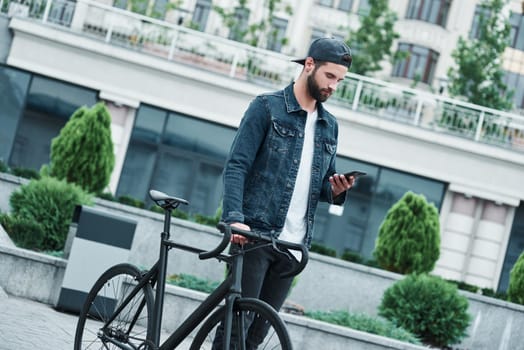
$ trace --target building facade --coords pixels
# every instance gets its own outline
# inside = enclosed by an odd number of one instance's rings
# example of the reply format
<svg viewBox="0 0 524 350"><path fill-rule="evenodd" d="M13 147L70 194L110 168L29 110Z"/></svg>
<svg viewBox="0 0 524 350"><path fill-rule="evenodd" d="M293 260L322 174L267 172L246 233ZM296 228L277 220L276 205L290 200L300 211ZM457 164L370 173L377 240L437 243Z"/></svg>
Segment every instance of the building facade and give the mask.
<svg viewBox="0 0 524 350"><path fill-rule="evenodd" d="M0 158L11 166L38 169L49 161L50 143L77 107L105 101L111 113L116 162L109 189L118 196L126 195L147 201L147 192L151 187L190 200L189 212L212 216L220 205L222 168L236 128L250 100L259 93L287 86L301 69L289 60L304 53L313 32L298 28L314 28L309 20L311 13L339 10L348 6L356 13L361 9L357 2L332 1L304 2L298 11L307 11L300 27L290 20L289 25L304 37L301 42L287 45L296 49L285 54L251 46L203 32L214 32L210 1L194 1L182 10L183 20L163 21L122 10L126 5L85 1L69 2L56 0L25 4L3 2L0 17L0 123ZM337 166L341 172L356 169L368 172L352 191L344 207L321 205L318 211L315 235L315 242L334 248L340 253L349 250L371 259L379 227L388 209L408 191L424 194L440 211L442 241L441 256L434 272L444 277L498 290L507 289L509 271L524 247L524 185L524 118L516 114L505 113L451 99L442 94L433 94L380 79L362 77L350 73L326 107L339 118L340 130ZM197 30L177 25L193 15L203 20ZM448 12L457 4L466 1L453 1Z"/></svg>

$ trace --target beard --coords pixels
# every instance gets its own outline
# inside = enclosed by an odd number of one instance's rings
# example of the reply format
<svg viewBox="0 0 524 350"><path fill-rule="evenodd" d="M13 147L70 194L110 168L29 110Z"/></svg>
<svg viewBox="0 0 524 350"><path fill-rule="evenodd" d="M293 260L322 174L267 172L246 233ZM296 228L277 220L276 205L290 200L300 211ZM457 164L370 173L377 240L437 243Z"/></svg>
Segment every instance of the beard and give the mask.
<svg viewBox="0 0 524 350"><path fill-rule="evenodd" d="M317 70L316 66L311 75L307 77L307 86L309 94L317 101L320 102L324 102L330 97L331 93L332 92L328 89L324 89L320 88L315 78Z"/></svg>

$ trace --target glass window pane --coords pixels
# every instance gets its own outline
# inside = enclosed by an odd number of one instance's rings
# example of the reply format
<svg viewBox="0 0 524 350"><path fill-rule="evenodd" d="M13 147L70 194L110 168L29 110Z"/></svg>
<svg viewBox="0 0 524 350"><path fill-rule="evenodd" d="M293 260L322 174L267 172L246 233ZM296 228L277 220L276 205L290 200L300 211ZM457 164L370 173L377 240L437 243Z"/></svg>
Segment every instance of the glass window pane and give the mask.
<svg viewBox="0 0 524 350"><path fill-rule="evenodd" d="M359 178L355 186L350 192L345 203L342 217L330 213L328 204L320 203L316 216L314 241L318 243L336 249L340 255L345 250L350 250L358 253L367 258L371 258L379 228L388 210L408 191L424 194L429 202L433 202L439 210L445 189L445 183L389 169L382 169L378 166L347 158L337 157L337 167L341 173L352 170L366 171L367 175Z"/></svg>
<svg viewBox="0 0 524 350"><path fill-rule="evenodd" d="M211 0L197 0L193 14L192 21L193 22L198 25L198 30L203 31L205 31L209 14L211 10Z"/></svg>
<svg viewBox="0 0 524 350"><path fill-rule="evenodd" d="M351 11L353 4L353 0L340 0L338 7L340 10L347 11Z"/></svg>
<svg viewBox="0 0 524 350"><path fill-rule="evenodd" d="M333 0L318 0L318 4L323 6L332 7L333 5Z"/></svg>
<svg viewBox="0 0 524 350"><path fill-rule="evenodd" d="M273 18L272 24L272 28L269 34L268 38L267 49L273 51L280 52L282 47L282 43L286 33L288 21L284 19L278 18Z"/></svg>
<svg viewBox="0 0 524 350"><path fill-rule="evenodd" d="M524 202L521 201L519 207L516 209L514 217L507 249L499 284L498 291L504 292L507 291L509 280L509 276L510 272L518 258L524 251Z"/></svg>
<svg viewBox="0 0 524 350"><path fill-rule="evenodd" d="M159 144L161 140L165 122L168 113L164 110L148 106L140 106L136 116L135 124L132 132L131 141L139 140L155 144Z"/></svg>
<svg viewBox="0 0 524 350"><path fill-rule="evenodd" d="M31 83L24 114L17 131L14 145L10 160L11 166L29 168L37 170L44 164L49 162L51 140L57 136L74 111L83 105L92 106L97 102L97 93L93 90L42 77L35 76Z"/></svg>
<svg viewBox="0 0 524 350"><path fill-rule="evenodd" d="M166 13L168 0L155 0L154 3L151 14L151 16L155 18L164 19Z"/></svg>
<svg viewBox="0 0 524 350"><path fill-rule="evenodd" d="M0 160L7 164L12 150L16 132L23 110L28 87L30 80L30 74L18 70L0 66L0 125L2 126L0 129Z"/></svg>
<svg viewBox="0 0 524 350"><path fill-rule="evenodd" d="M143 105L141 105L137 111L135 121L127 151L117 190L117 196L126 195L138 199L147 201L147 194L150 188L150 184L156 163L158 146L161 140L167 113L165 110Z"/></svg>
<svg viewBox="0 0 524 350"><path fill-rule="evenodd" d="M157 146L145 143L131 139L126 155L125 160L120 177L118 187L116 192L116 196L128 196L145 201L149 189L155 189L151 185L151 181L157 157Z"/></svg>
<svg viewBox="0 0 524 350"><path fill-rule="evenodd" d="M127 194L150 204L147 194L149 189L153 188L188 200L192 205L179 209L190 212L210 216L214 216L220 203L222 190L222 176L223 166L228 154L235 133L235 129L174 112L170 112L142 105L138 113L117 192L119 195Z"/></svg>
<svg viewBox="0 0 524 350"><path fill-rule="evenodd" d="M163 139L163 143L170 146L210 157L221 162L225 161L234 136L234 130L230 128L225 127L209 122L175 113L170 113Z"/></svg>
<svg viewBox="0 0 524 350"><path fill-rule="evenodd" d="M371 6L370 5L368 0L359 0L358 10L358 14L361 15L365 15L369 14Z"/></svg>
<svg viewBox="0 0 524 350"><path fill-rule="evenodd" d="M439 55L438 53L430 49L416 45L408 45L401 43L398 50L400 52L408 51L409 55L406 59L396 63L392 72L392 76L398 76L413 79L417 78L426 83L431 83L433 79L435 68L437 64Z"/></svg>
<svg viewBox="0 0 524 350"><path fill-rule="evenodd" d="M438 181L420 177L415 175L403 173L395 170L387 169L382 169L374 195L371 206L370 218L366 228L367 230L361 250L361 254L371 258L375 246L375 242L378 235L379 228L383 221L388 211L406 192L411 191L418 194L423 194L429 203L433 203L437 209L440 209L445 188L445 184Z"/></svg>

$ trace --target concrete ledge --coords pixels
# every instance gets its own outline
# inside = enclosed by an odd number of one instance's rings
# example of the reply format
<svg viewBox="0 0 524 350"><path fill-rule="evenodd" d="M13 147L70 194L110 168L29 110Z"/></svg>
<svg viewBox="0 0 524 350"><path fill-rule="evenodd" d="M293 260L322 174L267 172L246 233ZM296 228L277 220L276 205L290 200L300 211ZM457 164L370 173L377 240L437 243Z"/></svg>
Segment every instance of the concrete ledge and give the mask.
<svg viewBox="0 0 524 350"><path fill-rule="evenodd" d="M0 286L6 293L17 296L49 304L55 304L64 274L67 261L63 259L57 258L50 256L15 247L0 246Z"/></svg>
<svg viewBox="0 0 524 350"><path fill-rule="evenodd" d="M427 349L427 347L420 346L364 332L354 330L349 328L318 321L305 317L281 313L280 315L285 322L291 338L292 343L295 349L308 350L316 350L320 349L339 350L355 349L364 350L383 350L387 349L410 350L416 350ZM173 331L207 296L207 294L182 288L176 286L168 285L166 289L166 293L163 322L163 329L168 332Z"/></svg>

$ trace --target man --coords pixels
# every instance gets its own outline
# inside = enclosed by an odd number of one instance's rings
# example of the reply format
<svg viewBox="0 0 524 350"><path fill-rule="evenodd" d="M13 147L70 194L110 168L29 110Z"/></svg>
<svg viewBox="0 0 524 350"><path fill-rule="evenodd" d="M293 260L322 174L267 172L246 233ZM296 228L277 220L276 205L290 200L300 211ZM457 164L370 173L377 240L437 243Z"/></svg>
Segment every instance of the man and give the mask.
<svg viewBox="0 0 524 350"><path fill-rule="evenodd" d="M223 221L243 230L253 230L295 243L305 243L308 248L311 244L315 209L319 200L337 204L344 204L346 191L350 189L355 179L336 174L335 167L338 127L336 119L322 105L332 94L345 76L352 62L350 49L344 42L331 38L320 38L312 42L307 57L296 62L305 65L296 81L282 90L257 96L251 103L244 115L233 143L224 171ZM293 278L281 279L278 274L289 269L290 260L269 247L248 251L244 258L242 282L242 296L260 298L279 310L288 294ZM233 235L232 243L249 244L243 236Z"/></svg>

